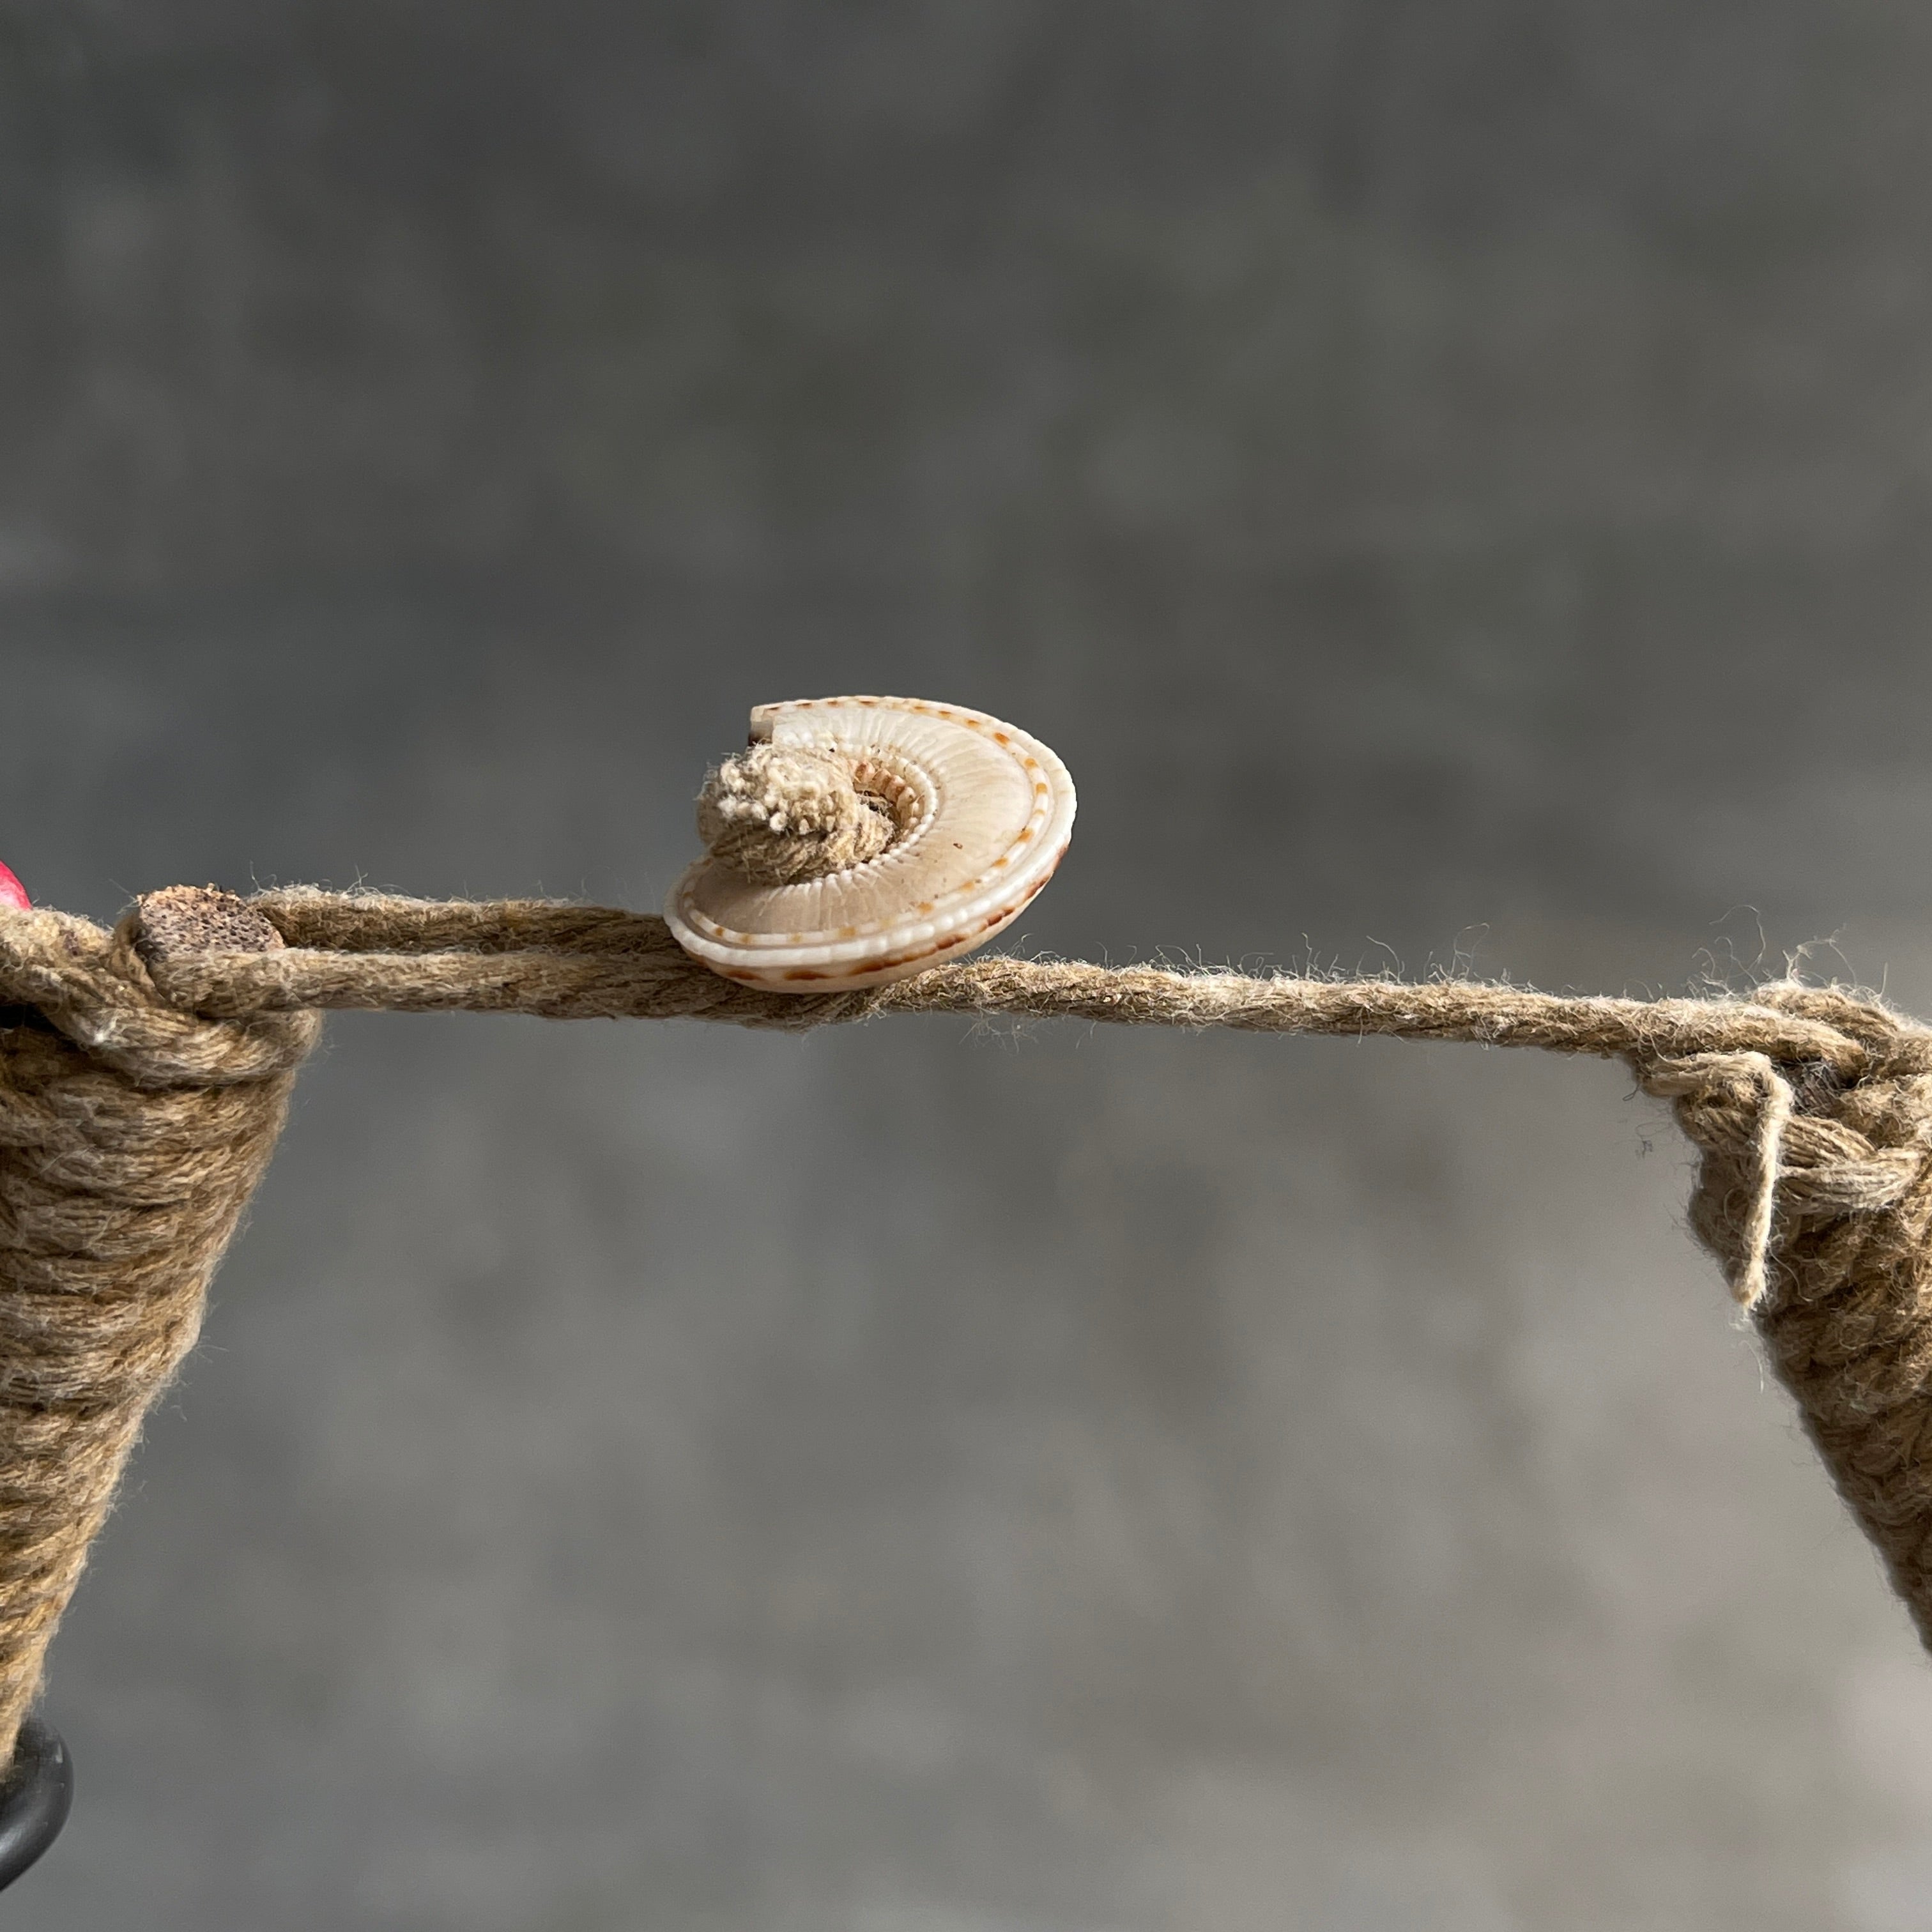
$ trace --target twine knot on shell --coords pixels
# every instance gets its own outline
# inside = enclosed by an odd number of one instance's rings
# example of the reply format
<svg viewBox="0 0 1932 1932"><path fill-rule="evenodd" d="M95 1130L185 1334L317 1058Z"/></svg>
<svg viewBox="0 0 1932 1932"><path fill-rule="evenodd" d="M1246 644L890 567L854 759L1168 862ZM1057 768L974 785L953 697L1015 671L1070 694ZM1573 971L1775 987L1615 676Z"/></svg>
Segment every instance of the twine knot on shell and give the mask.
<svg viewBox="0 0 1932 1932"><path fill-rule="evenodd" d="M787 885L818 879L867 862L887 850L898 830L890 806L882 795L861 791L855 778L855 761L833 747L760 742L722 762L708 774L696 802L698 834L712 857L754 885Z"/></svg>

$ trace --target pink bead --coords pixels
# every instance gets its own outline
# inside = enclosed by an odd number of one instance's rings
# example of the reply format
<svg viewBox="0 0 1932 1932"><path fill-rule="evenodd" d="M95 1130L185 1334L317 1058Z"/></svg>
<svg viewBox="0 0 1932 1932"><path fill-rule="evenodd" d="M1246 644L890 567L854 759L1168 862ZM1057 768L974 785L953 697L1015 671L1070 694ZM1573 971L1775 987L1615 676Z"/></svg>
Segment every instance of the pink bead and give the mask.
<svg viewBox="0 0 1932 1932"><path fill-rule="evenodd" d="M0 864L0 905L24 910L31 909L32 902L26 890L15 874L3 864Z"/></svg>

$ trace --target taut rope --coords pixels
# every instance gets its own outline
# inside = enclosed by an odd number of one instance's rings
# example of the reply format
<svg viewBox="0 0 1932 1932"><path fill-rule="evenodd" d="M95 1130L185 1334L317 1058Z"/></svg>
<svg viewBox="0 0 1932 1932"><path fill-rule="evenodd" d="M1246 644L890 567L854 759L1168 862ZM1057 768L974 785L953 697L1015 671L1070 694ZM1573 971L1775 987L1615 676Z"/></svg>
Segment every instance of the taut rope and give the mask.
<svg viewBox="0 0 1932 1932"><path fill-rule="evenodd" d="M327 1008L517 1011L560 1018L684 1017L794 1030L894 1012L937 1012L1468 1041L1623 1060L1645 1091L1667 1097L1702 1157L1690 1218L1749 1312L1836 1481L1932 1646L1932 1034L1861 993L1783 983L1708 1000L1568 998L1468 981L1410 985L982 958L863 992L791 998L734 985L688 958L656 917L536 900L445 903L293 890L242 900L211 889L173 888L142 899L113 932L51 910L0 912L0 1765L38 1689L45 1652L146 1412L195 1337L207 1282L273 1147L291 1082Z"/></svg>

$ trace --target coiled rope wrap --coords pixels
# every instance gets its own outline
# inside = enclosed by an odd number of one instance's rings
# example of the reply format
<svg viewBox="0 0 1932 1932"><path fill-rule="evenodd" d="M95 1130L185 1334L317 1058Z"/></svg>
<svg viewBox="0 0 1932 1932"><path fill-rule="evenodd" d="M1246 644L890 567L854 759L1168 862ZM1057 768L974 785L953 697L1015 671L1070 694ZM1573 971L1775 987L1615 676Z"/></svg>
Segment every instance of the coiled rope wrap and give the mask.
<svg viewBox="0 0 1932 1932"><path fill-rule="evenodd" d="M0 1138L0 1762L38 1688L44 1653L146 1411L195 1337L208 1280L274 1145L292 1080L326 1008L516 1011L555 1017L687 1017L788 1030L908 1011L1467 1041L1622 1059L1646 1091L1667 1098L1702 1157L1690 1221L1724 1266L1833 1475L1932 1648L1932 1034L1856 992L1775 984L1742 998L1646 1001L1548 995L1503 985L1322 980L982 958L870 991L796 998L735 986L686 957L660 920L610 909L530 901L441 903L300 890L238 898L178 887L145 898L113 933L54 912L1 913Z"/></svg>
<svg viewBox="0 0 1932 1932"><path fill-rule="evenodd" d="M132 917L112 932L53 911L32 911L0 918L0 1765L11 1762L16 1734L39 1690L46 1648L76 1584L146 1411L196 1337L208 1282L272 1150L296 1070L320 1030L317 1016L290 1012L214 1021L176 1009L149 979ZM244 929L224 935L232 943L274 944L274 934Z"/></svg>

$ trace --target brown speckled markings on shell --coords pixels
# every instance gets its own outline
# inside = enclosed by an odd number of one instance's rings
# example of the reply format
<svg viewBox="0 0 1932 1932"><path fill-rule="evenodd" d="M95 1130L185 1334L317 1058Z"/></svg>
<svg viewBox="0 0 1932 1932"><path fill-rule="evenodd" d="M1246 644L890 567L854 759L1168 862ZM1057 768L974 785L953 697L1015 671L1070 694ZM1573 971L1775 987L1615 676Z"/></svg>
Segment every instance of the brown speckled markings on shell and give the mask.
<svg viewBox="0 0 1932 1932"><path fill-rule="evenodd" d="M862 991L793 995L735 985L685 954L662 920L608 908L528 901L441 903L296 890L241 902L178 892L153 896L114 933L52 912L0 913L0 1003L15 1010L0 1034L0 1744L7 1749L38 1686L44 1653L146 1409L195 1335L207 1278L269 1153L293 1072L314 1038L316 1008L512 1010L562 1018L675 1016L788 1030L902 1012L1475 1041L1623 1059L1646 1090L1668 1096L1703 1158L1690 1217L1750 1310L1830 1470L1932 1646L1932 1034L1857 992L1781 985L1735 998L1646 1000L1547 995L1511 986L1326 980L985 958Z"/></svg>
<svg viewBox="0 0 1932 1932"><path fill-rule="evenodd" d="M850 696L761 704L752 712L750 747L710 771L698 799L698 829L706 853L676 882L664 902L666 921L681 944L714 972L736 982L800 996L877 986L965 956L1018 918L1057 867L1073 827L1077 801L1071 776L1055 752L1018 728L962 707L890 697Z"/></svg>

